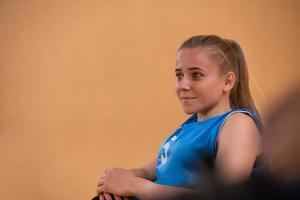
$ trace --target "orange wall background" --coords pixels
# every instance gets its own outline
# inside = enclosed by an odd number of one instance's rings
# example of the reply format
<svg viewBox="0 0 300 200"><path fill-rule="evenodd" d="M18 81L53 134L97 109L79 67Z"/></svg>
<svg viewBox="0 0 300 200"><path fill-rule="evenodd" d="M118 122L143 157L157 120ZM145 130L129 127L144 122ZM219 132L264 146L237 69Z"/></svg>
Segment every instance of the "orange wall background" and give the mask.
<svg viewBox="0 0 300 200"><path fill-rule="evenodd" d="M161 143L187 117L182 111L174 91L175 81L174 70L176 50L183 41L192 35L212 33L237 40L244 50L251 73L250 81L252 93L263 115L267 107L291 85L296 85L300 76L299 64L300 40L300 0L229 0L223 1L201 0L110 0L78 0L44 1L0 0L0 186L0 199L46 200L69 199L75 200L90 199L95 193L97 179L105 168L116 166L128 168L137 167L154 158Z"/></svg>

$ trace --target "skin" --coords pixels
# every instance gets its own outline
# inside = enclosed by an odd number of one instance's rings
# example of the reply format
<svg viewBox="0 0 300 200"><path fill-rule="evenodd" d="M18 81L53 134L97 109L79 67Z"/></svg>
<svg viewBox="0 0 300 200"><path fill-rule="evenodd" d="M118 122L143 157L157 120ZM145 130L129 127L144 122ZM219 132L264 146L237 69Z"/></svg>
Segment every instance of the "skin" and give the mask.
<svg viewBox="0 0 300 200"><path fill-rule="evenodd" d="M182 49L177 54L175 73L177 78L175 90L185 113L190 114L197 113L198 117L198 121L205 120L217 115L224 113L230 110L229 94L235 83L235 74L229 71L225 74L221 72L220 68L209 56L206 49L202 48L194 48L192 49ZM228 184L232 184L240 182L246 179L250 176L255 159L261 150L260 137L256 125L250 117L241 113L234 113L227 119L222 128L217 142L218 150L215 164L217 177L221 181ZM140 168L128 170L117 168L107 169L104 175L100 177L97 186L97 195L104 199L111 200L107 197L107 193L111 193L115 195L124 197L135 196L140 199L144 200L151 199L160 199L164 193L164 198L179 195L183 193L194 192L192 190L176 187L172 187L156 184L152 181L156 179L155 171L156 159Z"/></svg>

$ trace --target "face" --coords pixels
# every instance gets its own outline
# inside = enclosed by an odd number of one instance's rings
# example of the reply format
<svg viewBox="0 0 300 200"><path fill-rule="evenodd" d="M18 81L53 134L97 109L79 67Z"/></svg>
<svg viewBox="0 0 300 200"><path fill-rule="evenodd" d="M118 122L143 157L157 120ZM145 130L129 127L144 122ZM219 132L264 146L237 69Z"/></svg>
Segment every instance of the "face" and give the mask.
<svg viewBox="0 0 300 200"><path fill-rule="evenodd" d="M176 72L176 93L179 98L183 108L184 112L188 114L201 113L207 113L217 105L218 105L221 100L224 96L224 85L225 80L224 76L221 71L219 66L208 56L205 49L201 48L184 48L177 53L175 74Z"/></svg>

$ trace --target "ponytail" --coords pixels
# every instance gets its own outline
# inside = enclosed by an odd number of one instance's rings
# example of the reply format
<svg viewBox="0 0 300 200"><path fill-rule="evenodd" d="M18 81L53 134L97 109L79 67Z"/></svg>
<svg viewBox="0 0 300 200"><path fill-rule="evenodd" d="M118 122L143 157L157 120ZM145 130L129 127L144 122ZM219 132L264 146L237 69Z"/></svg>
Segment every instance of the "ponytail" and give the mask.
<svg viewBox="0 0 300 200"><path fill-rule="evenodd" d="M230 93L230 103L232 108L246 108L250 109L256 113L258 117L260 117L259 113L256 107L250 92L249 83L249 78L248 69L244 54L239 44L233 40L228 40L231 46L231 47L236 54L236 62L235 60L236 68L235 72L237 79L236 77L236 82L234 87L233 88Z"/></svg>

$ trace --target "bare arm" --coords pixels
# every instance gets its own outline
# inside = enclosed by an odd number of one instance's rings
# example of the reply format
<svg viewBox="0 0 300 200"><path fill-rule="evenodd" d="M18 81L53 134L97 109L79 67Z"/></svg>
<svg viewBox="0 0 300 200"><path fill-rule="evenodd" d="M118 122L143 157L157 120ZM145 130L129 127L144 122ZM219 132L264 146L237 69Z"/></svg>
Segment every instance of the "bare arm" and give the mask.
<svg viewBox="0 0 300 200"><path fill-rule="evenodd" d="M140 179L136 181L136 187L132 187L131 194L132 192L132 196L134 196L142 200L149 200L168 199L172 199L181 195L190 193L195 192L194 190L178 187L173 187L157 184L153 182L144 179Z"/></svg>
<svg viewBox="0 0 300 200"><path fill-rule="evenodd" d="M260 154L261 150L261 138L258 130L253 120L248 116L242 113L235 113L229 117L222 128L218 140L218 150L215 164L216 168L217 177L221 182L230 184L234 183L238 183L245 180L250 176L256 157Z"/></svg>
<svg viewBox="0 0 300 200"><path fill-rule="evenodd" d="M152 181L156 179L155 170L156 163L156 159L153 160L145 165L139 168L136 168L128 170L130 172L135 176L141 178ZM111 200L113 199L109 193L107 192L103 192L102 194L98 193L99 196L103 196L101 198L105 199L106 200ZM116 195L114 195L114 198L118 200L118 199L122 199Z"/></svg>
<svg viewBox="0 0 300 200"><path fill-rule="evenodd" d="M137 177L143 178L148 180L152 181L156 179L155 168L157 160L155 159L153 160L142 167L140 168L130 169L129 171L131 172Z"/></svg>
<svg viewBox="0 0 300 200"><path fill-rule="evenodd" d="M171 199L172 197L177 196L181 194L185 194L194 191L188 189L177 187L171 187L157 184L152 181L156 179L155 168L156 164L156 160L153 160L141 168L137 168L128 170L117 168L108 169L106 173L107 178L105 180L100 178L97 191L98 195L102 193L103 194L113 193L116 196L124 196L122 197L134 196L142 200L155 200L163 198L167 198Z"/></svg>
<svg viewBox="0 0 300 200"><path fill-rule="evenodd" d="M130 171L118 168L114 168L107 171L105 179L99 181L97 191L98 195L104 193L113 193L114 195L121 196L125 197L134 196L142 200L147 200L168 199L172 199L172 197L191 192L193 192L193 190L183 188L175 187L171 187L158 184L146 179L134 176Z"/></svg>

